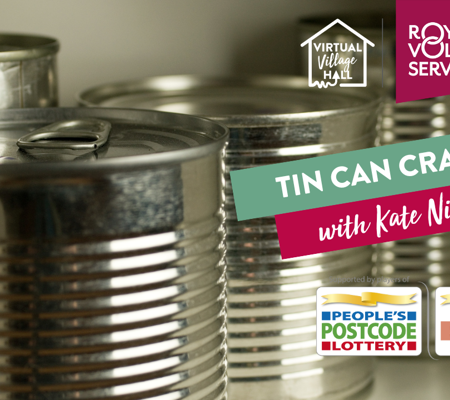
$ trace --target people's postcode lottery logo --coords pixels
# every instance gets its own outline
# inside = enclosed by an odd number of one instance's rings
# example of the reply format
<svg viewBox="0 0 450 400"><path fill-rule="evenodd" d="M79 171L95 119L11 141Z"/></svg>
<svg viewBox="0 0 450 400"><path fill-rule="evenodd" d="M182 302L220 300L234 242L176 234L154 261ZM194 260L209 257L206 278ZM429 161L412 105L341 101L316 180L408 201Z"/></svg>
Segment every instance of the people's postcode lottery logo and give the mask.
<svg viewBox="0 0 450 400"><path fill-rule="evenodd" d="M421 306L422 292L418 287L391 288L365 287L322 287L317 290L317 353L322 356L416 356L421 353Z"/></svg>

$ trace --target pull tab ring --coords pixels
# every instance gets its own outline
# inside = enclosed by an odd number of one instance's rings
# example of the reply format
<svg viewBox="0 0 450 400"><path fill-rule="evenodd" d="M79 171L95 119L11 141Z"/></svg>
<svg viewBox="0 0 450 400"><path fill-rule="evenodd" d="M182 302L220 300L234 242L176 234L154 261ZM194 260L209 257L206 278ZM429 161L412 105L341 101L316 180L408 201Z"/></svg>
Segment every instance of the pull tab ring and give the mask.
<svg viewBox="0 0 450 400"><path fill-rule="evenodd" d="M36 130L20 138L17 142L17 146L24 150L35 149L61 149L94 151L105 144L108 140L111 127L110 122L94 118L90 119L86 119L62 121L51 124Z"/></svg>

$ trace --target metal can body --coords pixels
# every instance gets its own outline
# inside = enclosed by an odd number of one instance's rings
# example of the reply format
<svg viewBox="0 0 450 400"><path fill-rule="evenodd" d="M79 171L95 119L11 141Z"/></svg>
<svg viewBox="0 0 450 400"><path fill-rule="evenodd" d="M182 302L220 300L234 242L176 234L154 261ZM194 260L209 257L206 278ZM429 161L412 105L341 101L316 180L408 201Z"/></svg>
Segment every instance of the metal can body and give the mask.
<svg viewBox="0 0 450 400"><path fill-rule="evenodd" d="M59 44L57 40L45 37L9 34L0 34L0 109L38 107L53 107L58 105L58 92L57 75L56 54L59 49Z"/></svg>
<svg viewBox="0 0 450 400"><path fill-rule="evenodd" d="M49 399L224 399L226 395L226 309L222 177L222 154L227 134L225 128L206 120L191 121L169 114L127 110L60 109L6 110L0 117L0 136L5 132L11 133L4 141L17 136L18 125L29 129L60 120L84 118L101 118L112 122L112 137L120 140L119 144L110 143L106 152L128 151L133 146L153 148L157 154L89 161L0 165L1 286L0 335L0 400ZM216 138L208 145L162 153L163 139L171 140L183 127L200 132L215 129ZM122 130L132 135L133 129L146 140L137 142L121 141ZM170 133L157 133L153 131L167 128ZM177 134L176 140L193 140Z"/></svg>
<svg viewBox="0 0 450 400"><path fill-rule="evenodd" d="M237 222L229 171L358 149L374 145L377 104L372 98L358 98L357 92L348 91L357 97L351 99L339 91L323 92L308 89L306 80L294 77L269 77L225 78L176 76L151 78L143 81L108 85L87 90L78 97L82 105L122 106L182 112L203 115L221 122L230 127L230 141L226 153L226 189L228 296L229 396L231 400L320 399L344 398L363 389L372 379L373 367L371 358L321 357L316 354L315 333L316 329L315 298L317 288L321 286L336 286L332 278L353 276L362 277L371 273L373 248L367 247L313 255L290 260L281 259L274 217Z"/></svg>
<svg viewBox="0 0 450 400"><path fill-rule="evenodd" d="M332 278L362 278L371 275L373 250L370 246L285 260L281 260L275 218L263 218L239 222L236 215L230 179L227 175L226 201L227 221L228 311L229 379L229 395L231 400L281 399L285 400L312 399L340 399L359 392L371 382L373 377L373 359L366 357L351 358L345 357L322 357L316 354L316 289L322 286L340 286ZM364 110L335 116L327 115L288 121L259 120L263 126L254 126L255 122L245 121L246 117L224 123L230 128L230 139L226 158L227 172L234 170L359 149L373 145L376 114L376 107L372 105Z"/></svg>
<svg viewBox="0 0 450 400"><path fill-rule="evenodd" d="M367 64L368 84L381 87L381 81L386 95L382 113L382 121L380 127L380 144L385 145L446 135L450 133L450 96L445 96L396 104L395 99L395 15L391 14L382 15L354 14L339 18L375 44L373 49L369 48L367 56ZM434 297L434 290L450 281L450 259L445 245L450 241L450 234L440 234L381 244L377 246L377 266L375 274L379 279L379 286L406 285L421 285L417 282L426 282ZM299 21L298 27L299 41L302 42L331 22L335 18L325 17L306 18ZM341 27L335 27L324 33L323 40L329 42L356 43L357 37ZM300 54L298 69L300 73L308 73L308 56L303 49ZM430 341L434 341L434 323L431 317L430 326ZM392 284L388 278L401 279L402 283ZM383 39L381 29L382 17L384 22ZM427 329L425 318L423 330ZM426 348L426 337L424 337L424 348ZM383 75L381 71L383 55Z"/></svg>

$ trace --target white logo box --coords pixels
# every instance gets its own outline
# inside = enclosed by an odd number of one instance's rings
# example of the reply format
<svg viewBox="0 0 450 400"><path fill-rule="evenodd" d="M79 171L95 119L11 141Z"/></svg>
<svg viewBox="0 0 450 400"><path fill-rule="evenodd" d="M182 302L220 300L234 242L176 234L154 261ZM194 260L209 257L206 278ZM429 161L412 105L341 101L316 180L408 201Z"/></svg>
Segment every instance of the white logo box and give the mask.
<svg viewBox="0 0 450 400"><path fill-rule="evenodd" d="M391 288L361 287L322 287L317 290L317 353L322 356L418 356L421 352L422 330L422 293L419 287ZM398 296L406 296L416 302L411 304L389 304L378 301L375 306L371 306L341 303L341 302L322 304L328 300L322 296L339 294L344 295L361 296L365 293L374 294L375 298L385 295Z"/></svg>
<svg viewBox="0 0 450 400"><path fill-rule="evenodd" d="M436 325L435 330L436 334L435 341L435 350L438 355L443 356L450 356L450 303L446 304L442 304L447 300L441 296L450 295L450 287L441 287L436 290L435 308L436 307L435 317Z"/></svg>

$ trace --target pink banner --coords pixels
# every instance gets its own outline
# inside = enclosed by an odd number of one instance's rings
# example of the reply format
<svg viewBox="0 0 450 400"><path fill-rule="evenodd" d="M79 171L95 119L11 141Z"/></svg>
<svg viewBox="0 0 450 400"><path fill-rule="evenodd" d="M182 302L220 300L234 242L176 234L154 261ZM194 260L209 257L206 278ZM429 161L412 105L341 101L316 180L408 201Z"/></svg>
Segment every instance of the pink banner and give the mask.
<svg viewBox="0 0 450 400"><path fill-rule="evenodd" d="M275 216L282 257L284 259L385 242L395 240L417 237L450 231L450 186L440 188L384 197L339 205L283 214Z"/></svg>
<svg viewBox="0 0 450 400"><path fill-rule="evenodd" d="M397 0L396 15L396 102L398 103L450 94L450 0Z"/></svg>

